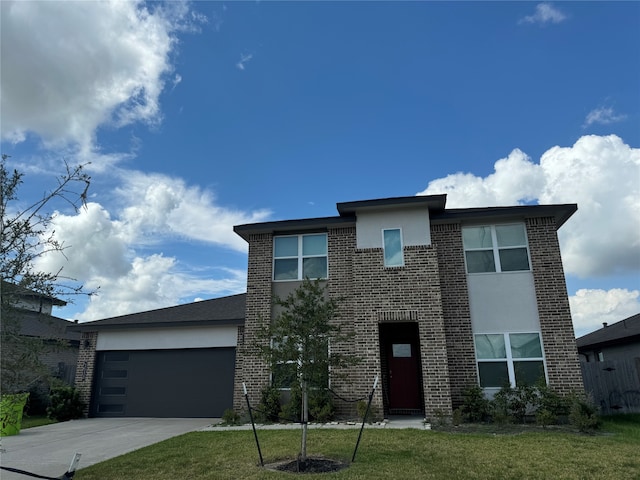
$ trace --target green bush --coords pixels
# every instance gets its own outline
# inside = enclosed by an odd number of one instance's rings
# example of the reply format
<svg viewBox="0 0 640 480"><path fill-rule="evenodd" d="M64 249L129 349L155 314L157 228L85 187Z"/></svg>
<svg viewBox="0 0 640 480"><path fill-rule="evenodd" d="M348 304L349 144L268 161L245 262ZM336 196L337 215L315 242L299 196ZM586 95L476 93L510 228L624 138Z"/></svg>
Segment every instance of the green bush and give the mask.
<svg viewBox="0 0 640 480"><path fill-rule="evenodd" d="M460 409L460 414L463 421L474 423L486 421L489 415L489 408L490 404L489 400L485 397L483 389L480 386L476 385L468 388L463 391L463 404Z"/></svg>
<svg viewBox="0 0 640 480"><path fill-rule="evenodd" d="M281 394L280 390L272 386L266 386L261 392L261 399L259 404L255 410L255 420L261 422L275 422L279 421L281 410L281 405L280 400Z"/></svg>
<svg viewBox="0 0 640 480"><path fill-rule="evenodd" d="M226 409L223 413L222 418L223 424L228 425L236 425L240 423L240 419L241 417L235 410L231 409Z"/></svg>
<svg viewBox="0 0 640 480"><path fill-rule="evenodd" d="M375 405L371 405L371 406L365 420L366 423L372 423L376 421L380 421L382 418L379 412L377 407ZM368 402L368 400L359 400L356 405L356 411L359 419L363 419L366 413Z"/></svg>
<svg viewBox="0 0 640 480"><path fill-rule="evenodd" d="M59 421L65 421L82 417L85 404L80 398L79 392L74 388L65 386L52 389L50 397L50 405L46 410L49 418Z"/></svg>
<svg viewBox="0 0 640 480"><path fill-rule="evenodd" d="M591 433L600 428L601 420L598 414L598 408L593 402L591 398L583 395L574 395L572 399L569 415L569 422L581 432L586 433Z"/></svg>
<svg viewBox="0 0 640 480"><path fill-rule="evenodd" d="M318 390L313 390L309 392L309 415L311 420L323 423L327 422L333 419L335 412L335 408L332 397L328 390L324 389L320 389Z"/></svg>
<svg viewBox="0 0 640 480"><path fill-rule="evenodd" d="M514 388L507 386L503 386L495 395L491 403L492 418L499 423L503 423L518 422L523 423L526 421L527 415L536 410L538 403L538 397L536 388L528 385L525 385Z"/></svg>

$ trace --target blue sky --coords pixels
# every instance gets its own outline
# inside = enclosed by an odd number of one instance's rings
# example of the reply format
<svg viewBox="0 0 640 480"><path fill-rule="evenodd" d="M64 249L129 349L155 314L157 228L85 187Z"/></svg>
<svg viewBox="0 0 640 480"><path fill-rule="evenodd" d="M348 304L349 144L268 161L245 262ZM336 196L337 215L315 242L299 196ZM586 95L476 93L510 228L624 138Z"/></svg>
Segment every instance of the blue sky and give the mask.
<svg viewBox="0 0 640 480"><path fill-rule="evenodd" d="M68 245L67 258L43 257L39 268L59 268L90 288L99 288L98 295L58 310L56 315L86 321L246 291L246 243L232 232L233 224L336 215L336 202L421 194L448 193L448 207L475 207L529 203L578 203L579 211L560 231L574 325L579 335L640 312L640 3L636 2L191 2L17 2L2 0L1 149L26 176L20 199L36 199L61 171L64 160L72 164L88 162L92 181L88 208L76 213L59 206L55 233Z"/></svg>

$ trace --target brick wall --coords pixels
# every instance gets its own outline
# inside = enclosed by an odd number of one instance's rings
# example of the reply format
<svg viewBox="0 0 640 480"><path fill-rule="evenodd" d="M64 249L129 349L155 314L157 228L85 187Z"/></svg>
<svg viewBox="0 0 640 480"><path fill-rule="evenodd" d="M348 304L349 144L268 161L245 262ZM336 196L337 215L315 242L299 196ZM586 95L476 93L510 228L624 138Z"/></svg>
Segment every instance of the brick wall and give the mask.
<svg viewBox="0 0 640 480"><path fill-rule="evenodd" d="M79 393L81 399L85 404L85 408L83 412L84 416L88 416L91 399L92 388L95 369L96 357L96 348L98 332L83 332L81 336L75 379L75 386Z"/></svg>
<svg viewBox="0 0 640 480"><path fill-rule="evenodd" d="M262 389L269 383L270 375L270 369L260 357L255 347L258 340L257 334L262 321L269 321L271 313L272 289L271 291L273 241L271 234L256 234L250 236L249 243L246 307L246 316L244 329L239 329L238 334L234 388L234 410L241 411L246 407L242 384L246 383L250 403L254 406L259 403Z"/></svg>
<svg viewBox="0 0 640 480"><path fill-rule="evenodd" d="M448 354L452 401L454 409L459 407L463 402L462 393L467 387L478 384L473 336L469 305L469 300L461 230L460 224L440 224L431 226L431 234L432 242L438 253L438 260L440 285Z"/></svg>
<svg viewBox="0 0 640 480"><path fill-rule="evenodd" d="M555 221L553 217L546 218L530 218L526 220L527 231L541 330L547 366L549 386L560 393L565 394L584 389L580 368L565 280L561 259Z"/></svg>

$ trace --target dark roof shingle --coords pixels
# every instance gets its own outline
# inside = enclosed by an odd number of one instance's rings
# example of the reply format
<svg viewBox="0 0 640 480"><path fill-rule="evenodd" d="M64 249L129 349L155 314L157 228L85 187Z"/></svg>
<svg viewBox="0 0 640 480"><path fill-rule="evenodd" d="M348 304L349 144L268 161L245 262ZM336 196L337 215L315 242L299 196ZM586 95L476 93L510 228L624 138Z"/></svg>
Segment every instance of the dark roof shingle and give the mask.
<svg viewBox="0 0 640 480"><path fill-rule="evenodd" d="M607 326L578 338L576 342L579 349L616 343L617 344L635 341L640 341L640 313L637 314L615 323Z"/></svg>

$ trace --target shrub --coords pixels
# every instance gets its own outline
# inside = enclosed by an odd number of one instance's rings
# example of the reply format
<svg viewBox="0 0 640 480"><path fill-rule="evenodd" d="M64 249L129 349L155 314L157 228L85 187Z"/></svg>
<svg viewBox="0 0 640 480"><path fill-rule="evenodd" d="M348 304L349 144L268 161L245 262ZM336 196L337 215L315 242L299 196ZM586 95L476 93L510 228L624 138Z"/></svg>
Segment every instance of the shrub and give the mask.
<svg viewBox="0 0 640 480"><path fill-rule="evenodd" d="M227 409L223 412L222 419L223 423L227 425L236 425L240 423L240 416L235 410L231 409Z"/></svg>
<svg viewBox="0 0 640 480"><path fill-rule="evenodd" d="M381 420L381 416L376 406L372 404L369 409L369 411L365 420L365 416L368 404L368 400L361 400L356 403L356 411L359 418L364 420L367 423L372 423Z"/></svg>
<svg viewBox="0 0 640 480"><path fill-rule="evenodd" d="M465 421L473 423L486 421L489 415L489 400L485 397L483 389L480 386L476 385L468 388L463 391L463 404L460 409L459 415L461 415L463 421Z"/></svg>
<svg viewBox="0 0 640 480"><path fill-rule="evenodd" d="M335 411L333 400L329 392L325 389L313 390L309 393L309 415L311 420L324 423L333 419Z"/></svg>
<svg viewBox="0 0 640 480"><path fill-rule="evenodd" d="M586 433L592 433L600 427L601 421L598 412L598 407L595 405L590 397L577 395L573 396L569 414L569 422L581 432Z"/></svg>
<svg viewBox="0 0 640 480"><path fill-rule="evenodd" d="M279 389L268 385L261 392L261 399L259 404L255 411L256 420L260 422L276 422L280 419L281 406L280 399L281 393Z"/></svg>
<svg viewBox="0 0 640 480"><path fill-rule="evenodd" d="M79 392L74 388L65 386L52 389L50 397L50 405L46 410L49 418L59 421L65 421L82 417L85 404L80 398Z"/></svg>

